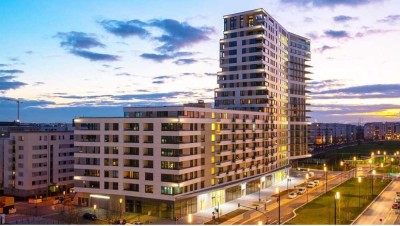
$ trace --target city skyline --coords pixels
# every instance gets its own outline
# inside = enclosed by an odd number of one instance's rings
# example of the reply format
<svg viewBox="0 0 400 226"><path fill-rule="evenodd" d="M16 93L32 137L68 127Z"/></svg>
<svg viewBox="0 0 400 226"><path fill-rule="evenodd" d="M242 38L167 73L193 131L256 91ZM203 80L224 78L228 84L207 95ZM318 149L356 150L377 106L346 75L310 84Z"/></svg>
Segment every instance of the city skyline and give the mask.
<svg viewBox="0 0 400 226"><path fill-rule="evenodd" d="M121 106L174 105L203 99L207 102L213 102L219 63L219 49L218 40L222 38L222 17L227 14L265 7L285 28L312 40L312 72L310 86L312 122L349 122L394 121L400 118L399 92L400 84L396 84L395 69L395 53L400 47L395 41L400 31L396 27L400 22L395 1L374 0L340 1L301 1L281 0L277 1L251 1L244 7L241 2L227 2L195 1L188 4L181 1L168 2L154 1L150 3L142 1L128 2L103 2L99 4L95 1L79 2L75 1L51 3L42 1L31 2L15 1L2 1L0 27L0 41L3 50L0 54L0 93L3 98L22 98L21 113L22 122L69 122L76 116L109 116L122 115ZM16 120L16 103L0 100L2 111L0 121ZM386 47L384 43L390 43L391 47ZM176 13L177 8L185 9Z"/></svg>

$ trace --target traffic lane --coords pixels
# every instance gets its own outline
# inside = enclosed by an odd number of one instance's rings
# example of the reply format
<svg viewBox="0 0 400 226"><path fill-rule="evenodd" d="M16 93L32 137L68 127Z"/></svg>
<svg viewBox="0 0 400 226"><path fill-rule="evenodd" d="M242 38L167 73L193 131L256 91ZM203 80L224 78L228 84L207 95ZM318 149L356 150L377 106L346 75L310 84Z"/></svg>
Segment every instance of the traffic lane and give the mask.
<svg viewBox="0 0 400 226"><path fill-rule="evenodd" d="M370 206L355 223L356 224L379 224L384 223L383 221L387 220L391 213L391 207L394 201L395 196L397 191L400 191L400 182L398 181L393 181L381 195L377 198L375 202L370 205ZM393 222L386 222L389 224L393 224Z"/></svg>

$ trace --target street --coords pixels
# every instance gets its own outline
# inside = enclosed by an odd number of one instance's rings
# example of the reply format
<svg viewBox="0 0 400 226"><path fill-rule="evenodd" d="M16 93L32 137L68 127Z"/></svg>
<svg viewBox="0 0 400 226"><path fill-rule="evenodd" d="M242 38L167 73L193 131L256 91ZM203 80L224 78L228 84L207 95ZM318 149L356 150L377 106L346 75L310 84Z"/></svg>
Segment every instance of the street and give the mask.
<svg viewBox="0 0 400 226"><path fill-rule="evenodd" d="M394 202L394 197L395 199L396 192L400 191L400 181L396 180L390 184L387 188L376 200L372 205L370 205L357 221L353 224L362 225L380 224L395 225L400 225L400 220L397 210L393 210L391 207Z"/></svg>

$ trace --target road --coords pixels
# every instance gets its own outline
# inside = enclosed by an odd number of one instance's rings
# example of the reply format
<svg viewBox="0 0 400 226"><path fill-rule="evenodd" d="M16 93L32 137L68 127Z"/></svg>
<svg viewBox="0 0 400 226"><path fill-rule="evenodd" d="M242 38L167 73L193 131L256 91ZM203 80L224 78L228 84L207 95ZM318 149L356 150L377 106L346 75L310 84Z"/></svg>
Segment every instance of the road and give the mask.
<svg viewBox="0 0 400 226"><path fill-rule="evenodd" d="M307 202L307 193L303 194L294 199L288 199L287 196L281 198L281 224L289 219L294 216L293 210L301 206ZM275 198L274 203L267 207L267 211L265 215L260 213L255 214L255 215L247 220L244 220L236 223L240 224L257 224L260 220L264 225L266 222L266 216L270 217L269 218L268 224L278 224L278 205ZM340 184L353 176L354 176L354 171L347 171L342 174L337 171L333 176L333 172L329 172L330 176L328 176L328 191L334 187ZM320 195L325 193L325 176L323 172L315 170L316 175L315 179L320 179L320 184L316 187L308 190L308 201L312 200Z"/></svg>
<svg viewBox="0 0 400 226"><path fill-rule="evenodd" d="M372 205L371 204L362 215L354 224L360 225L364 225L366 224L370 225L379 224L396 225L400 225L400 214L395 210L391 209L397 191L400 191L400 181L395 179L387 188L376 200Z"/></svg>

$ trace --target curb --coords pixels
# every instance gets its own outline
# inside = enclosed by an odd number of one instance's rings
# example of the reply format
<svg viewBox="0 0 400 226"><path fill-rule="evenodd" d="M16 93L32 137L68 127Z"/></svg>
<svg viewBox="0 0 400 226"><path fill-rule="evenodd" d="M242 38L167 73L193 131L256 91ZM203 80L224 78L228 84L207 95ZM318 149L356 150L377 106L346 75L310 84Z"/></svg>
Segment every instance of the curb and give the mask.
<svg viewBox="0 0 400 226"><path fill-rule="evenodd" d="M350 225L353 225L364 213L380 196L387 188L389 186L394 182L393 178L392 181L383 189L382 190L375 198L376 199L372 200L368 206L354 219Z"/></svg>

